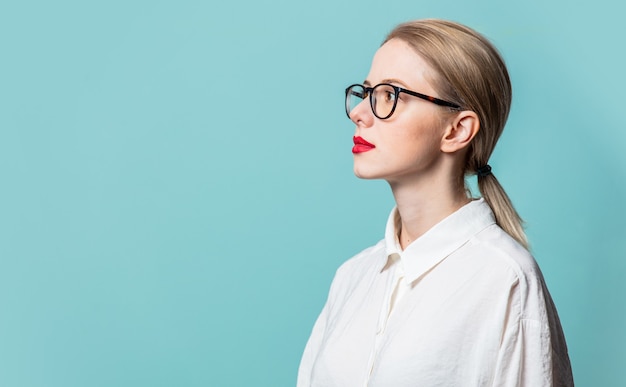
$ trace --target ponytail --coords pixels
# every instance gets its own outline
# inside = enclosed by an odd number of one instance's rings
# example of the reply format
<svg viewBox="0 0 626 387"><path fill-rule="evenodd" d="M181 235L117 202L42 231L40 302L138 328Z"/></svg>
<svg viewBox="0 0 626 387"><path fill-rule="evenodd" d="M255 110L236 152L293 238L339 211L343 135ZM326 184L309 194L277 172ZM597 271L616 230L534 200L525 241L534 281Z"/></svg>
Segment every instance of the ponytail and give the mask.
<svg viewBox="0 0 626 387"><path fill-rule="evenodd" d="M495 216L497 224L506 232L518 242L527 249L529 249L527 238L523 228L523 221L513 206L512 202L495 176L490 171L486 174L478 174L478 187L482 196L491 208Z"/></svg>

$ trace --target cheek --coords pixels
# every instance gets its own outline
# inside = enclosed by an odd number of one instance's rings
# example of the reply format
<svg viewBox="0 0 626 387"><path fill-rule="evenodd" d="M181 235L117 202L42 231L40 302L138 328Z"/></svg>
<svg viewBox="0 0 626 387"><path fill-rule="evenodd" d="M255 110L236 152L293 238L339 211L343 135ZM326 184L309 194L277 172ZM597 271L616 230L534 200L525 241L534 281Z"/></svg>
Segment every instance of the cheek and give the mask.
<svg viewBox="0 0 626 387"><path fill-rule="evenodd" d="M395 145L405 151L417 153L415 157L419 157L419 154L426 154L439 153L441 145L441 137L443 133L439 120L425 119L423 120L413 120L400 128L403 128L397 132L398 136L395 136L394 141Z"/></svg>

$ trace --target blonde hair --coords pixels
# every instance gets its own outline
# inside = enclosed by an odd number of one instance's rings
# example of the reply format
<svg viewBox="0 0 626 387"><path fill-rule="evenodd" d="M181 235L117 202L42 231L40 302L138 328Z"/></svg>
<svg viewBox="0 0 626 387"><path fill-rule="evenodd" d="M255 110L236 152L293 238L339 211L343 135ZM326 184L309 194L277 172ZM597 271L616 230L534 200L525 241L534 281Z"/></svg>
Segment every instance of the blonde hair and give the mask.
<svg viewBox="0 0 626 387"><path fill-rule="evenodd" d="M495 47L482 35L470 28L455 22L435 19L425 19L400 24L387 36L383 44L392 39L399 39L409 44L435 71L435 79L430 80L439 93L439 98L456 103L464 110L471 110L477 114L480 124L480 129L470 144L461 180L467 175L477 174L478 170L486 165L504 128L510 109L512 94L510 79L504 61ZM503 188L492 173L478 173L478 186L482 196L491 208L500 227L526 248L528 244L521 219Z"/></svg>

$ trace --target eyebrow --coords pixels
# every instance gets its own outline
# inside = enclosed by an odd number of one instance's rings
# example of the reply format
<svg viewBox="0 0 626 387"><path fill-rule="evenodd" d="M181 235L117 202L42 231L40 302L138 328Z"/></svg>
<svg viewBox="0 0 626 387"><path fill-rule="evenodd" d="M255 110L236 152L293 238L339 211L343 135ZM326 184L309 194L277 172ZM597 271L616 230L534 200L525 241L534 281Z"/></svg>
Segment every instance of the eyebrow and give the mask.
<svg viewBox="0 0 626 387"><path fill-rule="evenodd" d="M379 83L384 83L399 84L403 86L404 88L408 88L408 85L402 81L398 79L392 78L387 78L389 79L384 79ZM362 85L371 86L371 84L368 80L364 80Z"/></svg>

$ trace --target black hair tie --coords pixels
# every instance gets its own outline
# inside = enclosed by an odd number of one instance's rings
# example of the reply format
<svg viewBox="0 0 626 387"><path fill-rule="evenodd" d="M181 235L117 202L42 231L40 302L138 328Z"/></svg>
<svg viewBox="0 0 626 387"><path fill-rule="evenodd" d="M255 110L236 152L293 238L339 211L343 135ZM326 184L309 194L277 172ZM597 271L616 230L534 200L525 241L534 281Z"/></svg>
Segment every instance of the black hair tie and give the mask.
<svg viewBox="0 0 626 387"><path fill-rule="evenodd" d="M489 175L492 174L492 168L487 164L477 169L477 176L480 177L484 177Z"/></svg>

